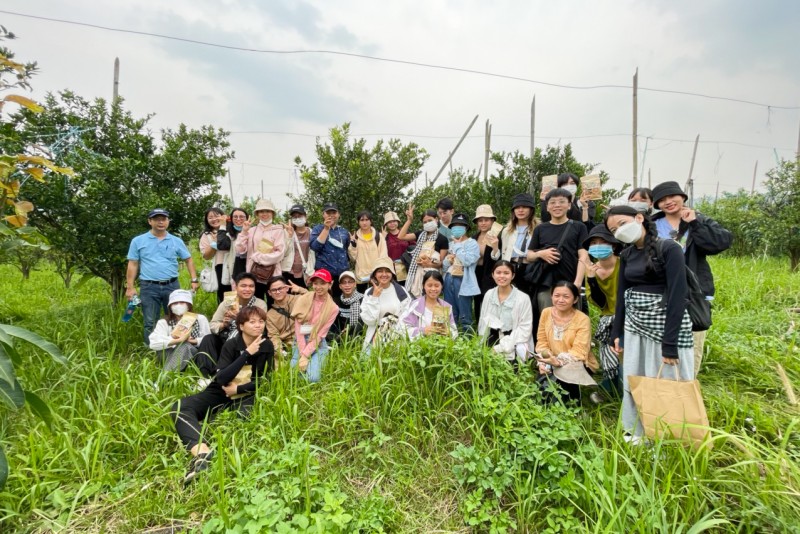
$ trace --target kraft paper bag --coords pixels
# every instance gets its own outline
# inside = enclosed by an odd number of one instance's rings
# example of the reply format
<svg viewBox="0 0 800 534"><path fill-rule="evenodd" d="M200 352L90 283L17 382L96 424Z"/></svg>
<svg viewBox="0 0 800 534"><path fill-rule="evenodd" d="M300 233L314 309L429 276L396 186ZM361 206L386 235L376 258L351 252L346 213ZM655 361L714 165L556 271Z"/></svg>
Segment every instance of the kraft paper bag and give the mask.
<svg viewBox="0 0 800 534"><path fill-rule="evenodd" d="M680 380L661 378L661 369L657 377L629 376L628 380L633 398L647 437L652 438L673 437L690 443L696 449L704 445L710 449L712 445L710 441L706 442L709 435L709 423L698 380Z"/></svg>

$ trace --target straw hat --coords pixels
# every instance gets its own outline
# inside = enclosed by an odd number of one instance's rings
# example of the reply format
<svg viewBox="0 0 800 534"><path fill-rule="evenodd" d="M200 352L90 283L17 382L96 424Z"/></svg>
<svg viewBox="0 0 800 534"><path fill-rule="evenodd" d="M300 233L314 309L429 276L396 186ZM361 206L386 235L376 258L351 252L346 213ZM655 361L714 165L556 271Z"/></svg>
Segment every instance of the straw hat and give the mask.
<svg viewBox="0 0 800 534"><path fill-rule="evenodd" d="M276 214L276 209L274 205L270 200L266 199L259 199L256 204L254 211L254 213L261 211L270 211Z"/></svg>
<svg viewBox="0 0 800 534"><path fill-rule="evenodd" d="M498 218L493 214L492 205L484 204L477 207L475 215L472 222L477 222L477 219L482 218L491 218L495 220Z"/></svg>
<svg viewBox="0 0 800 534"><path fill-rule="evenodd" d="M399 223L401 221L400 220L396 212L392 211L390 211L384 214L384 220L383 224L384 228L389 222L395 221Z"/></svg>
<svg viewBox="0 0 800 534"><path fill-rule="evenodd" d="M597 384L587 371L582 361L572 361L560 367L556 366L553 366L553 374L561 381L567 383L588 386L596 386Z"/></svg>

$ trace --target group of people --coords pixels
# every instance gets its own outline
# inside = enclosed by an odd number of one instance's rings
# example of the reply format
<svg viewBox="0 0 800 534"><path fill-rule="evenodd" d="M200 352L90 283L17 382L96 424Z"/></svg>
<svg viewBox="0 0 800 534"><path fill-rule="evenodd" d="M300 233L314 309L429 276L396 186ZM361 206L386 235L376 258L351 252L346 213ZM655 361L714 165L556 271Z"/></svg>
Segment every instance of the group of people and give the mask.
<svg viewBox="0 0 800 534"><path fill-rule="evenodd" d="M694 378L701 365L705 332L694 332L687 311L687 267L695 273L708 300L714 299L714 281L706 257L729 249L733 235L717 223L686 205L688 198L675 181L634 190L626 201L606 209L602 223L594 223L596 205L578 195L580 180L575 174L559 174L558 186L537 200L525 192L513 197L509 222L500 225L490 205L480 205L473 216L458 211L447 197L415 221L415 206L408 207L402 222L396 212L386 212L379 230L368 210L357 214L358 229L352 233L339 224L341 215L335 202L323 205L322 223L309 227L303 205L291 206L288 224L277 224L275 206L264 198L257 202L252 223L246 211L236 208L227 216L217 208L208 209L199 245L203 258L213 262L218 280L218 307L210 321L192 311L192 293L177 287L177 260L186 260L195 290L198 276L185 243L168 233L169 214L156 208L147 217L152 230L134 239L129 252L128 294L133 296L138 272L146 342L163 358L166 369L182 369L193 363L208 380L204 390L175 404L172 411L181 440L194 456L187 481L207 467L213 452L202 439L202 421L220 409L250 410L255 383L284 361L314 383L322 378L329 346L343 339L361 337L365 358L376 346L398 339L413 340L422 336L478 335L500 357L516 368L533 360L545 400L581 400L581 386L598 385L592 375L598 372L601 389L590 395L595 403L621 395L625 439L638 444L644 432L626 381L630 375L656 376L662 364L675 368L682 378ZM599 320L593 330L588 313L589 304L597 307Z"/></svg>

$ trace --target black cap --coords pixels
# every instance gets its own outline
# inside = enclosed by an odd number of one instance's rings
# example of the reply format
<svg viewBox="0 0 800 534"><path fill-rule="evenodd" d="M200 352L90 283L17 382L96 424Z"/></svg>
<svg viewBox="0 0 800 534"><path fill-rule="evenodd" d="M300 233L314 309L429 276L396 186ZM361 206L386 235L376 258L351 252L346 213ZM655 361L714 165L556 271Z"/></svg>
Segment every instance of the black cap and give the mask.
<svg viewBox="0 0 800 534"><path fill-rule="evenodd" d="M156 208L152 210L151 210L148 215L148 219L153 218L159 216L164 216L168 218L169 218L169 213L167 210L160 208Z"/></svg>
<svg viewBox="0 0 800 534"><path fill-rule="evenodd" d="M452 228L457 225L465 226L466 228L470 228L470 223L469 219L467 215L463 213L459 213L454 215L448 228Z"/></svg>
<svg viewBox="0 0 800 534"><path fill-rule="evenodd" d="M612 245L621 245L621 242L616 239L606 227L604 224L598 224L593 227L582 244L583 248L588 250L591 240L596 237L601 238L608 243Z"/></svg>
<svg viewBox="0 0 800 534"><path fill-rule="evenodd" d="M337 204L333 202L328 202L323 205L323 212L332 211L340 212L339 211Z"/></svg>
<svg viewBox="0 0 800 534"><path fill-rule="evenodd" d="M685 201L688 200L688 196L684 193L678 183L674 181L668 181L657 185L653 190L653 206L657 209L660 201L666 197L676 195L681 195Z"/></svg>
<svg viewBox="0 0 800 534"><path fill-rule="evenodd" d="M306 215L305 207L299 204L294 204L289 210L289 214L296 213L300 213L304 215Z"/></svg>
<svg viewBox="0 0 800 534"><path fill-rule="evenodd" d="M436 209L451 210L455 209L454 208L453 200L447 197L444 197L438 201L435 207Z"/></svg>
<svg viewBox="0 0 800 534"><path fill-rule="evenodd" d="M512 209L519 207L529 207L533 209L537 208L536 207L536 203L532 195L525 193L521 193L514 196L512 203Z"/></svg>

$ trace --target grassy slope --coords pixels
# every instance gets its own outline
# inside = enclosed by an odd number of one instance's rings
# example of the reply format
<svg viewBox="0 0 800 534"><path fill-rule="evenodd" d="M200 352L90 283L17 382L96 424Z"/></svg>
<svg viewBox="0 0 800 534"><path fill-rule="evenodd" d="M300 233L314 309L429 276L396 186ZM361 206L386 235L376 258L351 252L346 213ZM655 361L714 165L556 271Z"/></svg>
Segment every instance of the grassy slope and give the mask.
<svg viewBox="0 0 800 534"><path fill-rule="evenodd" d="M38 271L24 284L10 267L0 266L0 320L29 327L59 344L69 356L71 366L63 368L32 352L20 373L24 384L44 397L59 415L52 432L26 412L1 416L0 435L12 465L8 486L0 494L0 530L138 531L162 526L179 525L211 531L246 525L256 530L373 531L453 531L515 528L521 531L672 532L685 531L800 532L800 438L798 410L788 406L773 364L780 361L796 384L800 384L797 333L786 334L793 316L784 309L800 305L800 275L789 275L779 262L723 258L713 264L718 281L715 321L701 378L712 427L718 429L714 451L693 453L671 443L633 450L621 443L614 403L577 410L540 407L525 374L517 376L474 344L441 342L394 348L362 363L356 346L333 352L325 382L311 387L284 369L261 392L255 414L246 422L226 413L211 426L209 438L220 453L211 472L186 491L181 484L187 462L166 412L175 400L192 391L194 376L162 376L140 341L141 321L120 324L121 310L111 310L105 286L95 280L68 292L54 273ZM209 315L214 308L210 297L203 295L199 307Z"/></svg>

